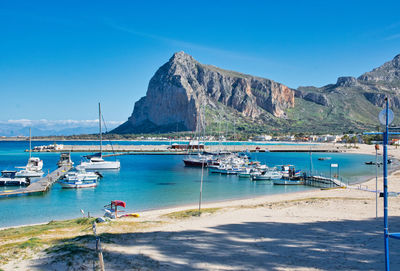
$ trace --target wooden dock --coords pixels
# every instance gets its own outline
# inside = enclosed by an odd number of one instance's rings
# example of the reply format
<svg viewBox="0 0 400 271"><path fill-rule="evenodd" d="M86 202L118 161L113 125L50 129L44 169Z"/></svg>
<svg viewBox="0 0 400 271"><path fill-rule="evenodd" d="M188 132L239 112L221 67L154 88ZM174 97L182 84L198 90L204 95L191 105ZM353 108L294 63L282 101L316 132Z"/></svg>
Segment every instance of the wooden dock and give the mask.
<svg viewBox="0 0 400 271"><path fill-rule="evenodd" d="M57 169L47 175L39 180L30 184L29 186L22 188L8 191L0 192L0 197L5 197L21 195L27 195L37 193L43 193L47 191L48 191L52 184L53 184L58 180L64 176L71 168L70 166L65 166Z"/></svg>

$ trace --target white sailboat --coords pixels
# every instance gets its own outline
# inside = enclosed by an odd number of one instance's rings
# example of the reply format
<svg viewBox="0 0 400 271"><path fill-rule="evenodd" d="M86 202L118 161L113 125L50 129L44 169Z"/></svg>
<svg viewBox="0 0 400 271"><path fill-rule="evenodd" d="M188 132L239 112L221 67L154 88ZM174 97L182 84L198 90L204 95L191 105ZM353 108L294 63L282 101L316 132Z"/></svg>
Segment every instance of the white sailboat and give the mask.
<svg viewBox="0 0 400 271"><path fill-rule="evenodd" d="M100 151L99 156L94 156L90 157L89 161L81 162L80 167L88 171L97 170L119 170L120 168L120 163L117 159L117 161L105 161L102 157L102 136L101 115L101 107L99 102L99 125L100 145Z"/></svg>
<svg viewBox="0 0 400 271"><path fill-rule="evenodd" d="M43 166L43 162L40 158L31 156L31 127L29 130L29 158L26 166L24 167L18 167L16 168L21 168L23 169L17 172L16 172L15 176L18 177L27 177L29 178L42 177L44 173L42 170Z"/></svg>

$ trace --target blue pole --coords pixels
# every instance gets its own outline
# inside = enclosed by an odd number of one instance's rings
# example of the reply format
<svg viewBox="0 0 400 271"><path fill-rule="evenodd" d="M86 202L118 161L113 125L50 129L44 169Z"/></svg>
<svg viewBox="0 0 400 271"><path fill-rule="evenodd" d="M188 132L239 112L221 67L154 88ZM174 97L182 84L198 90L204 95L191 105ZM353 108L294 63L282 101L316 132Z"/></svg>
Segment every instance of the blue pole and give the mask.
<svg viewBox="0 0 400 271"><path fill-rule="evenodd" d="M389 102L387 98L386 99L386 112L385 131L383 134L384 138L383 139L383 164L384 188L383 186L384 194L384 235L385 257L385 265L386 271L390 271L389 258L389 246L388 219L388 202L387 187L388 189L387 180L387 154L388 134L389 136L388 127L389 103Z"/></svg>

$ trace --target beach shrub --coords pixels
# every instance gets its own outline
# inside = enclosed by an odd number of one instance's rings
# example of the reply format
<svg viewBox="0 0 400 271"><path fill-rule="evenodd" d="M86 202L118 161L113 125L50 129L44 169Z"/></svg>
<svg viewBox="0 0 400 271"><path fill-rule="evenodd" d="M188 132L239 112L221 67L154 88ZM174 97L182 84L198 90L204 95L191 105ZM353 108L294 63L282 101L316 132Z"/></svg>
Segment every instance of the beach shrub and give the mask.
<svg viewBox="0 0 400 271"><path fill-rule="evenodd" d="M188 218L196 216L199 216L199 212L198 209L191 209L187 210L175 212L174 212L164 215L164 217L166 217L174 219L181 219ZM200 214L211 214L216 212L222 208L204 208L203 210L202 208Z"/></svg>

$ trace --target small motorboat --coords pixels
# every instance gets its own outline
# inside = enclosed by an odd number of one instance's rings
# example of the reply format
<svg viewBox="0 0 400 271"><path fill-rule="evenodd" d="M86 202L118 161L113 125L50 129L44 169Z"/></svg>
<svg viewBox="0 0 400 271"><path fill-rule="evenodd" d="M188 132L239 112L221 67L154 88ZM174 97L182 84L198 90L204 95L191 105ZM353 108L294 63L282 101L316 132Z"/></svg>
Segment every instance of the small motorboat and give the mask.
<svg viewBox="0 0 400 271"><path fill-rule="evenodd" d="M261 173L260 171L254 168L245 168L243 171L239 172L238 176L240 177L238 178L251 178L251 176L256 175L260 175Z"/></svg>
<svg viewBox="0 0 400 271"><path fill-rule="evenodd" d="M373 161L369 161L364 163L367 165L377 165L379 166L384 165L382 164L384 163L380 162L377 163ZM393 162L392 159L388 159L387 162L387 164L391 164Z"/></svg>
<svg viewBox="0 0 400 271"><path fill-rule="evenodd" d="M323 161L327 160L331 160L333 158L329 157L319 157L318 160Z"/></svg>
<svg viewBox="0 0 400 271"><path fill-rule="evenodd" d="M0 181L0 185L3 186L26 186L30 184L30 179L26 177L20 177L16 176L17 171L4 170L1 172Z"/></svg>
<svg viewBox="0 0 400 271"><path fill-rule="evenodd" d="M86 188L93 187L97 186L97 182L99 178L100 177L98 173L94 172L86 172L84 168L78 166L73 170L69 172L60 180L57 182L64 188Z"/></svg>
<svg viewBox="0 0 400 271"><path fill-rule="evenodd" d="M70 153L61 153L60 156L60 158L58 162L57 161L57 166L60 167L66 166L70 166L72 167L74 163L73 162L71 159Z"/></svg>
<svg viewBox="0 0 400 271"><path fill-rule="evenodd" d="M284 175L280 172L273 170L269 171L266 171L265 173L257 175L252 175L251 178L252 181L267 180L274 180L281 179L283 176Z"/></svg>

